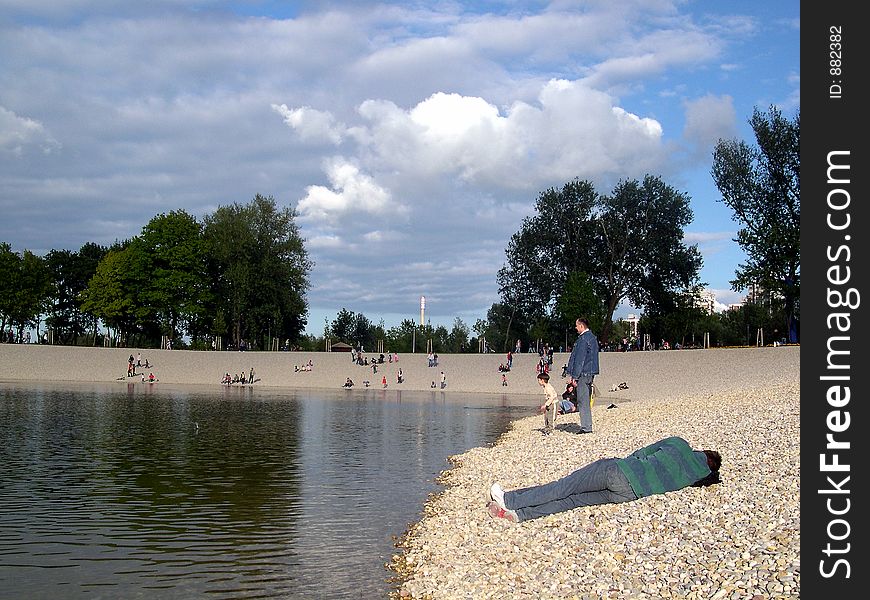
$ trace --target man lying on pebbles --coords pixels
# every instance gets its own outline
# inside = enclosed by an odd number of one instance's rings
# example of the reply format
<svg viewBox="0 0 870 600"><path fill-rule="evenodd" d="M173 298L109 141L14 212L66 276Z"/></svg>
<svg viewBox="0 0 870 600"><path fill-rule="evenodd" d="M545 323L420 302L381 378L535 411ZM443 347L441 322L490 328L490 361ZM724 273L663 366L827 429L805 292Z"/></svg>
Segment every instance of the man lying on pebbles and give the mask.
<svg viewBox="0 0 870 600"><path fill-rule="evenodd" d="M543 485L505 492L497 481L490 489L491 500L487 506L491 516L516 523L549 515L579 507L624 502L693 486L698 487L719 483L720 454L713 450L694 451L687 441L679 437L672 436L653 443L634 452L626 458L604 458L589 464L560 479Z"/></svg>

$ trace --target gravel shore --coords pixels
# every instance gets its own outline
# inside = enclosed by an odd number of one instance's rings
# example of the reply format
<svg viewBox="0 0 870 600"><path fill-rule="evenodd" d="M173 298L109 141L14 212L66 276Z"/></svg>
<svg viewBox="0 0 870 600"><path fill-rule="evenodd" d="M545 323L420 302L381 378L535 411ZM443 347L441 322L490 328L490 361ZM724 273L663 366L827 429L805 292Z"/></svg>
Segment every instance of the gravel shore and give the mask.
<svg viewBox="0 0 870 600"><path fill-rule="evenodd" d="M738 599L796 598L800 596L800 506L799 348L743 349L728 354L659 352L644 359L668 363L667 377L655 377L650 383L657 393L608 408L608 402L596 401L593 411L595 430L591 435L576 436L576 419L560 417L555 434L542 437L540 415L521 419L491 448L476 448L450 459L455 466L441 475L447 490L429 498L423 519L409 530L391 566L403 582L396 595L405 598L458 599L511 598L517 599L576 598L592 600L637 598ZM670 434L685 437L694 447L717 449L723 454L722 483L708 488L690 488L626 503L587 507L517 524L491 518L485 508L489 485L498 480L506 490L548 482L600 457L621 456ZM740 365L738 370L703 364L712 359ZM751 355L753 368L746 369L740 360Z"/></svg>

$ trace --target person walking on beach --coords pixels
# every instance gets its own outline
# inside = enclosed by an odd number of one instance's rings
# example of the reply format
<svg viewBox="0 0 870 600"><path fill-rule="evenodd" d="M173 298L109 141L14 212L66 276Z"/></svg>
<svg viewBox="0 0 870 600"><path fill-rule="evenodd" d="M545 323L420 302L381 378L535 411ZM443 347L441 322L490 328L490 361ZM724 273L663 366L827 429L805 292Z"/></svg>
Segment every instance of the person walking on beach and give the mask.
<svg viewBox="0 0 870 600"><path fill-rule="evenodd" d="M599 372L599 347L597 338L589 328L588 320L583 316L576 320L575 325L578 335L567 364L567 374L576 386L580 429L578 433L592 433L591 392L594 378Z"/></svg>
<svg viewBox="0 0 870 600"><path fill-rule="evenodd" d="M720 482L721 455L715 450L694 450L685 439L673 436L658 441L636 451L624 458L602 458L579 469L558 480L546 484L505 492L497 481L490 488L491 501L486 505L491 516L516 523L586 506L624 502L690 487L708 486Z"/></svg>
<svg viewBox="0 0 870 600"><path fill-rule="evenodd" d="M557 393L553 387L549 382L549 375L546 373L541 373L537 375L538 384L542 387L546 397L545 402L539 406L539 410L543 412L544 416L544 427L543 431L544 435L548 435L552 433L555 424L557 409Z"/></svg>
<svg viewBox="0 0 870 600"><path fill-rule="evenodd" d="M507 380L506 373L502 373L502 377L501 375L502 381L502 386L508 386L508 384Z"/></svg>
<svg viewBox="0 0 870 600"><path fill-rule="evenodd" d="M441 389L442 389L446 388L447 382L445 373L441 370L440 377L441 377L440 384Z"/></svg>

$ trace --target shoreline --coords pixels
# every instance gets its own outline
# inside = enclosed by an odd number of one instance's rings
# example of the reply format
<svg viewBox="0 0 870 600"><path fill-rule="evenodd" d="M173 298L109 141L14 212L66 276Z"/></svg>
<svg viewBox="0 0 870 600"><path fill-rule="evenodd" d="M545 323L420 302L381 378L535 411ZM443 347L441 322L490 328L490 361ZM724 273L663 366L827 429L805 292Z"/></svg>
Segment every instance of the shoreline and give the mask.
<svg viewBox="0 0 870 600"><path fill-rule="evenodd" d="M489 448L476 448L449 458L452 465L438 477L445 489L427 499L421 519L404 534L389 566L398 589L390 597L406 599L516 598L520 599L573 598L586 600L772 598L800 598L800 411L799 350L779 354L757 354L755 367L722 380L717 369L700 369L698 365L673 365L672 377L662 382L657 397L619 405L613 411L598 403L593 408L594 434L576 436L576 420L559 418L554 435L542 437L540 415L520 418ZM722 483L706 488L690 488L625 503L585 507L517 524L491 519L485 507L490 483L498 481L508 490L554 480L597 458L626 455L651 441L678 434L697 448L716 448L723 454ZM685 384L695 378L707 391Z"/></svg>

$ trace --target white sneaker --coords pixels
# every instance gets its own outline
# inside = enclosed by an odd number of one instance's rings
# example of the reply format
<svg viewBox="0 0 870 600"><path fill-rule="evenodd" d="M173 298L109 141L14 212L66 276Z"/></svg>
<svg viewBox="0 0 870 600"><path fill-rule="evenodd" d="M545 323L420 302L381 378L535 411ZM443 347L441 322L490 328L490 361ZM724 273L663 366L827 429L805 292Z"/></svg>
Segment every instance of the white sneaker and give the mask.
<svg viewBox="0 0 870 600"><path fill-rule="evenodd" d="M490 497L503 509L508 509L505 505L504 498L504 492L499 483L497 482L491 485L490 492Z"/></svg>

